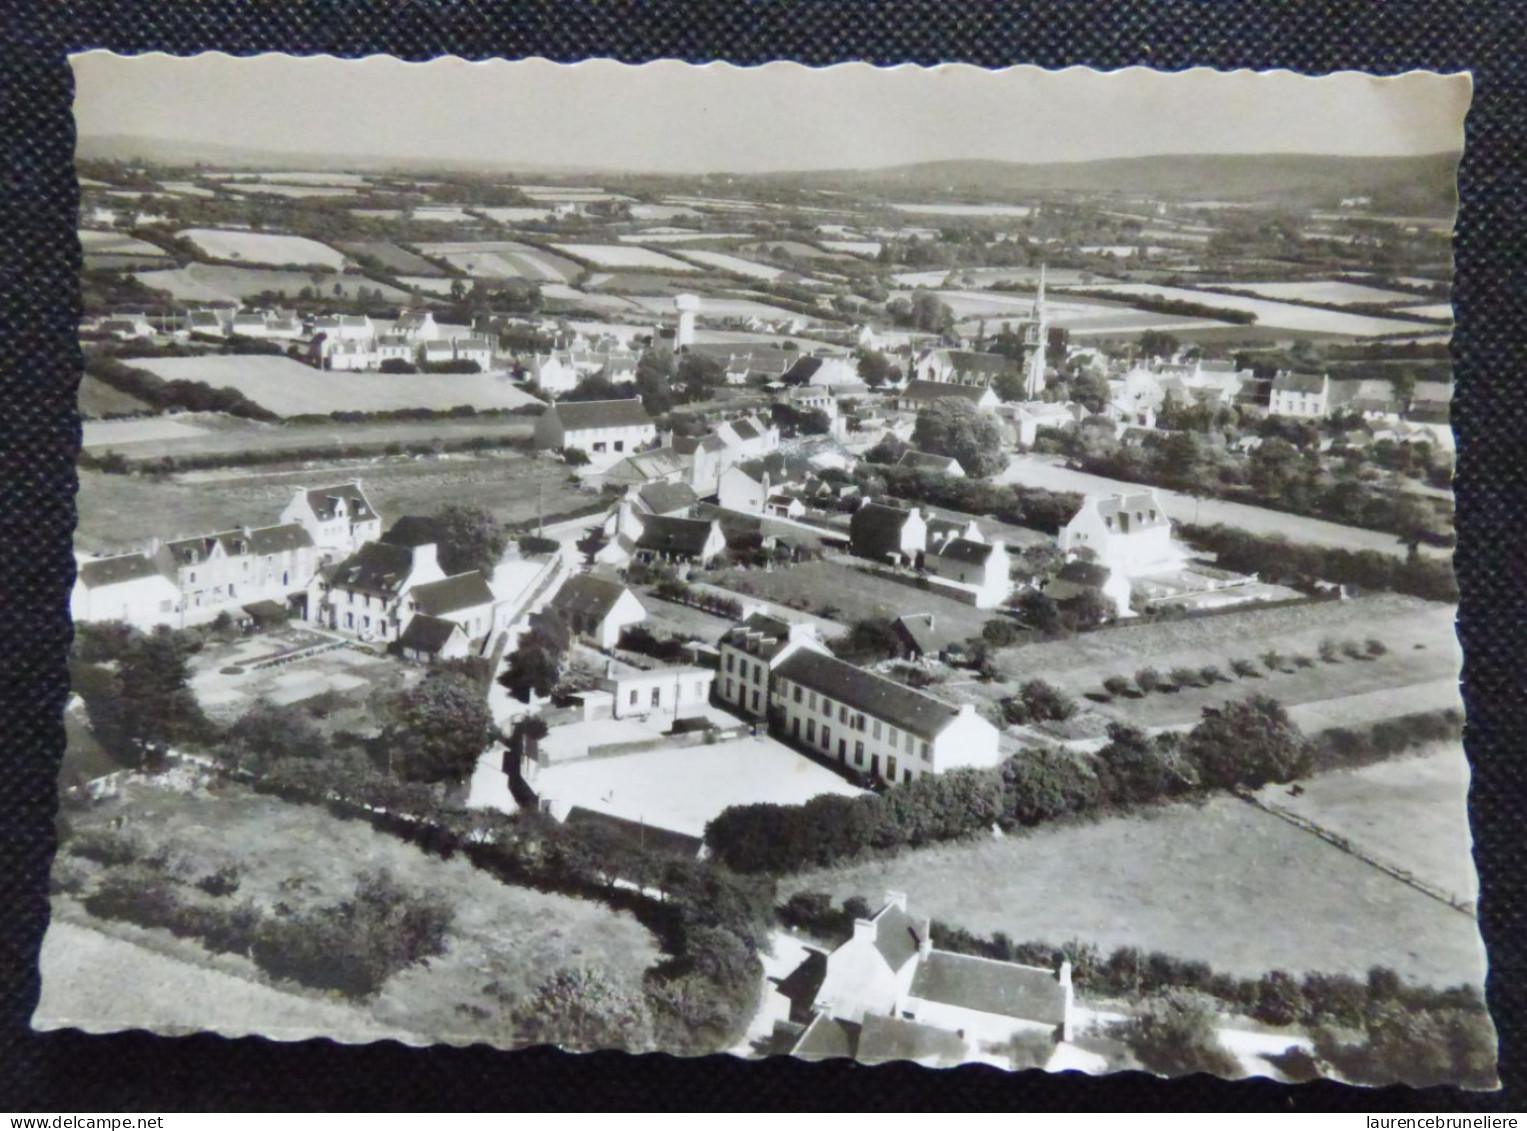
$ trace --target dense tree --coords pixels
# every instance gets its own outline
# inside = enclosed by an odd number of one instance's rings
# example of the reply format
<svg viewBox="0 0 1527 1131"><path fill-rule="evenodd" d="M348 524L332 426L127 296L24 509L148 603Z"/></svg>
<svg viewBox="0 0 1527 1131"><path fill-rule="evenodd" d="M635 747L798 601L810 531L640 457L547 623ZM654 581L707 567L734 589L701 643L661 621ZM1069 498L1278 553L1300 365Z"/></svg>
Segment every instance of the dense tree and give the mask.
<svg viewBox="0 0 1527 1131"><path fill-rule="evenodd" d="M449 575L478 570L490 575L503 556L508 544L509 535L497 518L485 509L457 504L448 504L433 516L432 523L437 533L437 551L441 568Z"/></svg>
<svg viewBox="0 0 1527 1131"><path fill-rule="evenodd" d="M453 672L434 672L415 686L397 694L386 704L386 722L376 742L394 772L408 780L428 782L465 780L471 773L480 755L497 733L481 685Z"/></svg>
<svg viewBox="0 0 1527 1131"><path fill-rule="evenodd" d="M687 353L679 364L676 377L677 384L688 401L702 401L711 398L717 390L725 384L725 371L720 361L706 354Z"/></svg>
<svg viewBox="0 0 1527 1131"><path fill-rule="evenodd" d="M658 416L670 411L674 403L672 388L675 372L675 362L672 354L666 350L650 349L643 353L637 364L635 375L635 383L644 406L651 415Z"/></svg>
<svg viewBox="0 0 1527 1131"><path fill-rule="evenodd" d="M1184 751L1207 787L1227 788L1243 785L1255 789L1271 782L1287 782L1308 771L1311 755L1309 744L1280 703L1263 695L1254 695L1245 700L1228 702L1217 708L1205 708L1204 717L1187 736Z"/></svg>
<svg viewBox="0 0 1527 1131"><path fill-rule="evenodd" d="M1162 358L1168 359L1175 355L1180 347L1180 342L1176 337L1165 331L1149 329L1142 332L1138 340L1138 347L1141 357L1148 359Z"/></svg>
<svg viewBox="0 0 1527 1131"><path fill-rule="evenodd" d="M219 759L240 768L261 772L279 758L290 757L315 759L324 756L329 747L321 731L296 705L280 706L262 698L253 703L228 731L218 750Z"/></svg>
<svg viewBox="0 0 1527 1131"><path fill-rule="evenodd" d="M890 619L885 617L870 617L855 622L846 633L830 642L830 646L835 655L851 662L863 664L896 657L901 654L902 646Z"/></svg>
<svg viewBox="0 0 1527 1131"><path fill-rule="evenodd" d="M106 668L78 672L77 684L97 738L112 755L130 765L138 765L177 742L201 740L208 735L208 723L188 682L188 656L193 645L192 637L161 627L151 634L129 632L121 647L116 671Z"/></svg>
<svg viewBox="0 0 1527 1131"><path fill-rule="evenodd" d="M968 476L982 479L1006 468L1007 458L1003 448L1003 432L997 420L963 399L949 397L939 399L919 412L913 435L913 444L918 450L951 457L958 461Z"/></svg>
<svg viewBox="0 0 1527 1131"><path fill-rule="evenodd" d="M621 399L627 399L637 395L637 387L629 382L617 384L601 373L595 373L582 378L574 389L562 395L560 399L564 401L591 401Z"/></svg>
<svg viewBox="0 0 1527 1131"><path fill-rule="evenodd" d="M900 373L894 362L883 353L868 349L860 352L857 365L859 379L871 388L878 388L899 378Z"/></svg>
<svg viewBox="0 0 1527 1131"><path fill-rule="evenodd" d="M1134 1016L1115 1025L1113 1034L1128 1046L1146 1069L1164 1076L1179 1076L1202 1072L1224 1077L1241 1076L1240 1062L1222 1045L1218 1034L1216 1010L1211 999L1202 994L1186 990L1174 989L1149 1000L1139 1007Z"/></svg>
<svg viewBox="0 0 1527 1131"><path fill-rule="evenodd" d="M601 968L560 969L538 987L529 999L514 1012L514 1022L520 1036L529 1043L554 1045L576 1051L607 1049L641 1052L653 1047L652 1023L644 997L623 987Z"/></svg>

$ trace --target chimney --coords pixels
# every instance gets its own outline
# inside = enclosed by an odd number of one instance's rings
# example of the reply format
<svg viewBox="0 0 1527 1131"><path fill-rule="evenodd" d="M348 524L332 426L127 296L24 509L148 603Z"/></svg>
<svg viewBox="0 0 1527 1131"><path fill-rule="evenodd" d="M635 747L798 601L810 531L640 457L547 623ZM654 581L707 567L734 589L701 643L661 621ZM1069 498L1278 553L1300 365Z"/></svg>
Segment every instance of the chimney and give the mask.
<svg viewBox="0 0 1527 1131"><path fill-rule="evenodd" d="M1069 959L1062 959L1057 970L1057 979L1059 984L1068 988L1072 986L1073 965Z"/></svg>
<svg viewBox="0 0 1527 1131"><path fill-rule="evenodd" d="M853 942L873 942L876 935L876 926L873 921L866 919L855 919L854 924Z"/></svg>
<svg viewBox="0 0 1527 1131"><path fill-rule="evenodd" d="M918 951L920 959L927 959L931 954L932 949L931 930L931 919L925 917L920 923L920 928L918 932Z"/></svg>
<svg viewBox="0 0 1527 1131"><path fill-rule="evenodd" d="M413 573L434 568L438 571L437 546L433 542L411 548L412 567Z"/></svg>
<svg viewBox="0 0 1527 1131"><path fill-rule="evenodd" d="M818 641L817 628L813 623L792 623L789 627L788 638L790 642L809 641L814 642Z"/></svg>

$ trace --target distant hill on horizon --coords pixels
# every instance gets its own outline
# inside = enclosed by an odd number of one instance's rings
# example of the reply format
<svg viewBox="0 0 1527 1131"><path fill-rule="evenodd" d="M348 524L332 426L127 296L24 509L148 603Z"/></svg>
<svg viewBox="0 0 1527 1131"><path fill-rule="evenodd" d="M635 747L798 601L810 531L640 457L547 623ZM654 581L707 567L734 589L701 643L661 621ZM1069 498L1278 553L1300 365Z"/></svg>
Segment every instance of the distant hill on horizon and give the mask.
<svg viewBox="0 0 1527 1131"><path fill-rule="evenodd" d="M1456 208L1456 174L1462 153L1448 152L1414 156L1365 157L1311 154L1173 154L1055 163L1030 163L982 159L944 160L868 169L806 170L740 174L689 174L504 162L493 159L427 160L384 155L322 154L264 150L219 143L188 142L120 135L83 135L77 141L77 157L84 160L136 161L178 167L201 165L227 170L405 172L523 173L670 179L701 177L809 189L813 188L1013 200L1058 193L1128 194L1172 200L1266 201L1276 203L1308 203L1337 197L1374 196L1416 213L1450 215Z"/></svg>

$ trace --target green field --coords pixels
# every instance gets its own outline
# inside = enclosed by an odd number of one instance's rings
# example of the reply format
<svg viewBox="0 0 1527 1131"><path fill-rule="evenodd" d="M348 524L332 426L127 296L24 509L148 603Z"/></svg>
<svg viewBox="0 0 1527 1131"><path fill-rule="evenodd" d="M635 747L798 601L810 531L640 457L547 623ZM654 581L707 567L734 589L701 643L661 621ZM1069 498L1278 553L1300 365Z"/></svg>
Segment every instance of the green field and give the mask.
<svg viewBox="0 0 1527 1131"><path fill-rule="evenodd" d="M74 830L103 827L120 815L128 815L131 828L150 845L166 847L182 868L197 876L231 863L243 871L238 896L268 911L283 902L295 908L337 902L351 894L357 872L387 869L404 887L440 896L455 910L447 954L391 977L374 1000L344 1007L356 1015L358 1037L381 1025L449 1041L506 1043L505 1002L523 998L558 967L599 966L635 990L643 971L659 958L652 936L628 914L612 912L602 904L505 885L458 857L445 861L358 822L338 819L319 807L291 804L232 785L185 791L137 779L124 789L123 797L72 815ZM256 1031L278 1033L287 1025L284 1002L306 1023L312 1002L334 999L284 983L274 985L247 961L230 955L213 956L191 940L111 922L85 920L105 934L150 945L112 951L111 998L101 1009L129 1025L122 1000L140 999L146 1017L174 987L153 976L157 961L143 960L151 980L139 983L140 953L171 958L195 972L216 970L281 991L249 1002L250 1008L270 1011L244 1020ZM44 1001L54 1015L86 1019L94 1013L88 983L45 986ZM61 856L65 866L90 876L102 866ZM468 1004L486 1008L487 1017L457 1009ZM67 966L67 953L54 956L59 966ZM77 909L66 916L79 923ZM55 944L69 947L67 935Z"/></svg>
<svg viewBox="0 0 1527 1131"><path fill-rule="evenodd" d="M296 469L247 469L185 474L157 483L147 478L81 470L75 545L81 551L99 553L137 547L153 535L165 539L233 528L242 524L273 525L298 486L312 487L359 478L387 525L403 514L430 514L451 503L464 503L484 508L506 523L533 519L543 497L548 516L589 504L591 496L580 491L562 465L512 452L434 460L401 458L330 462Z"/></svg>
<svg viewBox="0 0 1527 1131"><path fill-rule="evenodd" d="M983 934L1004 930L1011 938L1060 944L1076 937L1107 950L1128 945L1206 962L1244 977L1271 970L1343 972L1362 977L1373 964L1388 965L1407 977L1438 985L1482 982L1486 958L1473 920L1319 838L1236 798L1218 797L1201 804L1174 804L1134 815L1039 829L1008 837L909 852L893 858L801 874L782 884L781 897L793 891L828 891L838 900L858 893L875 905L887 889L906 892L913 911ZM1447 853L1469 836L1457 781L1418 772L1422 802L1403 809L1407 837L1435 843ZM1389 790L1349 797L1346 823L1392 820Z"/></svg>
<svg viewBox="0 0 1527 1131"><path fill-rule="evenodd" d="M111 414L129 413L147 411L152 406L129 394L121 392L87 373L82 378L78 395L79 410L83 418L99 418Z"/></svg>

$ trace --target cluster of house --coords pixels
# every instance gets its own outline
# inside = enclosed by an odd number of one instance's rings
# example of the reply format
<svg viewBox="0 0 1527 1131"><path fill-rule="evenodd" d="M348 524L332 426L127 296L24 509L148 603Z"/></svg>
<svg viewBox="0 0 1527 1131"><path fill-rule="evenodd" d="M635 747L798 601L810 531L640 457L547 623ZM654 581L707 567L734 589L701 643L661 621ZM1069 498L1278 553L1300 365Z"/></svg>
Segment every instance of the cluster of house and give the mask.
<svg viewBox="0 0 1527 1131"><path fill-rule="evenodd" d="M811 1060L850 1058L869 1065L905 1059L931 1068L976 1062L1011 1068L1010 1049L1016 1038L1059 1044L1074 1040L1078 1013L1069 961L1061 960L1055 968L1037 967L954 952L933 946L929 918L910 915L905 893L887 892L885 905L872 916L854 921L852 936L827 954L810 948L801 964L776 984L777 1009L789 1017L777 1025L777 1033L791 1040L790 1054Z"/></svg>
<svg viewBox="0 0 1527 1131"><path fill-rule="evenodd" d="M79 560L70 613L79 622L122 621L141 629L194 626L225 616L237 622L274 622L294 617L360 641L396 646L405 657L422 661L462 657L485 651L501 632L551 599L568 568L561 554L501 562L489 573L473 571L447 575L440 564L431 520L405 516L384 533L381 519L358 481L315 489L298 488L275 526L239 529L149 545L136 552Z"/></svg>

